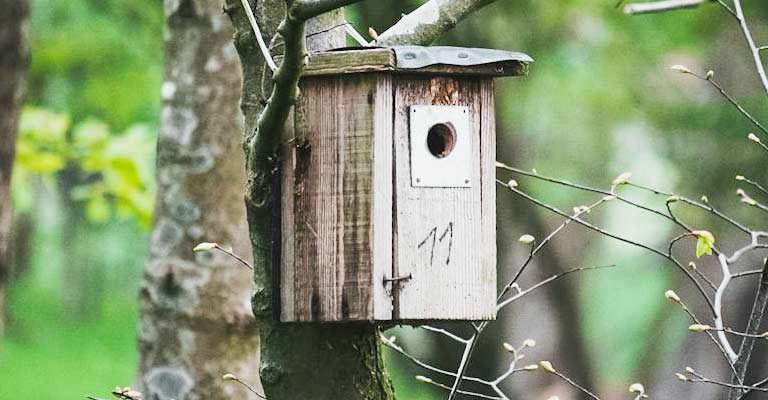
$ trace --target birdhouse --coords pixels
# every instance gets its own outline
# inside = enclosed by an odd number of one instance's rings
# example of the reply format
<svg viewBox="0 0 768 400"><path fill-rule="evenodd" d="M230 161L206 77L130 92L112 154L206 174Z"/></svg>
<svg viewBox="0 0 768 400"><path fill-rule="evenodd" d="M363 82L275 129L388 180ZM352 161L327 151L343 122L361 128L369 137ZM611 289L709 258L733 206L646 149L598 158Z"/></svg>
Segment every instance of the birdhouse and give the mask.
<svg viewBox="0 0 768 400"><path fill-rule="evenodd" d="M294 110L295 131L282 150L281 215L281 252L274 276L279 287L279 312L281 321L358 321L487 320L496 318L496 250L494 77L525 75L532 59L525 54L487 49L405 46L334 51L311 54L300 83L301 96Z"/></svg>

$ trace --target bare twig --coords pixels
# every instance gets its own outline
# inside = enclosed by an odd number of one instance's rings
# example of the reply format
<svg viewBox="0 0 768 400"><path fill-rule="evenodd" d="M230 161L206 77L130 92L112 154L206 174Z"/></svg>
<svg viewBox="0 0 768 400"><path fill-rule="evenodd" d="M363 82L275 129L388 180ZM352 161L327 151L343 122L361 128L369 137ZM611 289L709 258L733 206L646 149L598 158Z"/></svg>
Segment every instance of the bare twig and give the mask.
<svg viewBox="0 0 768 400"><path fill-rule="evenodd" d="M623 10L624 13L632 15L641 14L666 12L675 10L695 8L708 0L665 0L663 1L658 1L643 3L631 3L626 5Z"/></svg>
<svg viewBox="0 0 768 400"><path fill-rule="evenodd" d="M571 386L575 388L594 400L600 400L600 398L590 391L557 370L553 368L551 364L547 361L543 361L539 364L543 370L557 376Z"/></svg>
<svg viewBox="0 0 768 400"><path fill-rule="evenodd" d="M749 318L745 334L749 335L753 335L757 334L762 324L766 308L768 305L768 259L764 264L758 289ZM743 339L740 347L735 365L737 372L735 378L743 382L748 368L755 341L755 337L750 336ZM739 387L729 393L731 400L740 397L742 391Z"/></svg>
<svg viewBox="0 0 768 400"><path fill-rule="evenodd" d="M694 8L703 3L708 2L716 2L722 7L735 17L736 15L733 9L722 0L666 0L662 1L659 1L643 3L632 3L625 6L623 12L630 15L635 15L653 13L659 13L673 11L677 10Z"/></svg>
<svg viewBox="0 0 768 400"><path fill-rule="evenodd" d="M755 44L755 43L745 18L741 4L741 0L733 0L734 11L738 20L744 37L752 54L756 69L764 90L768 93L768 76L766 73L764 65L761 57L760 50Z"/></svg>
<svg viewBox="0 0 768 400"><path fill-rule="evenodd" d="M733 362L728 355L728 354L722 345L717 339L711 331L707 330L705 332L710 339L715 345L721 354L734 375L736 375L736 370L733 364ZM675 300L695 324L702 324L695 314L691 311L683 301L678 299L679 300ZM741 380L739 383L743 383Z"/></svg>
<svg viewBox="0 0 768 400"><path fill-rule="evenodd" d="M718 330L717 335L722 345L732 362L736 362L738 356L732 347L728 339L723 331L724 325L722 314L722 302L723 296L732 278L729 265L726 257L722 253L717 257L721 266L723 277L715 295L714 306L715 312L714 323L715 321L715 326Z"/></svg>
<svg viewBox="0 0 768 400"><path fill-rule="evenodd" d="M685 72L709 83L729 102L744 116L764 133L768 135L768 128L765 127L755 118L734 98L718 83L711 77L701 75L691 71ZM759 54L757 57L759 58Z"/></svg>
<svg viewBox="0 0 768 400"><path fill-rule="evenodd" d="M647 250L664 258L669 260L679 268L694 285L714 314L715 308L711 300L702 286L689 271L674 258L668 256L665 252L633 240L619 236L589 223L579 218L574 218L560 210L537 199L515 188L510 186L503 182L497 180L498 183L506 187L513 192L531 202L562 216L570 219L594 231L603 235L634 246Z"/></svg>
<svg viewBox="0 0 768 400"><path fill-rule="evenodd" d="M247 383L236 376L230 373L223 375L222 379L226 381L234 381L246 388L249 391L254 394L258 397L267 400L266 396L260 393Z"/></svg>

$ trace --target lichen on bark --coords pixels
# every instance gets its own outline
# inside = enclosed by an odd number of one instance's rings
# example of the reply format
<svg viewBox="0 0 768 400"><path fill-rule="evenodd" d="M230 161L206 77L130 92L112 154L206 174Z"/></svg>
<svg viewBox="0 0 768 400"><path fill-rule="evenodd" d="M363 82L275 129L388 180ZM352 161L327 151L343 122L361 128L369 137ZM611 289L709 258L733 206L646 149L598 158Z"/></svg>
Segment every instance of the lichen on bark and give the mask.
<svg viewBox="0 0 768 400"><path fill-rule="evenodd" d="M243 202L244 160L240 143L242 116L238 107L241 69L232 40L232 27L218 0L167 0L165 4L166 18L166 56L165 79L161 92L163 104L158 142L156 211L150 249L140 293L141 312L138 336L140 355L138 384L146 399L258 399L256 395L236 383L222 380L224 374L231 373L259 388L259 339L249 303L252 287L249 271L224 254L211 252L193 253L192 248L201 241L214 241L233 248L234 252L249 258L250 248Z"/></svg>

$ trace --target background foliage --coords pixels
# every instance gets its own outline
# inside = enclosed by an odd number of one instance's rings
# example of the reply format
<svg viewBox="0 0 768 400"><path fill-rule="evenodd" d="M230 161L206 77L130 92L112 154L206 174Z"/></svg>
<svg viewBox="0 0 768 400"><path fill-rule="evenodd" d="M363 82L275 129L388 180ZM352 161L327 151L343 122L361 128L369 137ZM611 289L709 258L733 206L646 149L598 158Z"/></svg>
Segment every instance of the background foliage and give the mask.
<svg viewBox="0 0 768 400"><path fill-rule="evenodd" d="M23 115L14 186L17 232L31 232L17 243L17 272L11 295L11 332L0 341L0 398L76 397L85 394L103 394L117 384L128 384L134 379L135 351L136 289L146 251L153 196L153 150L159 112L163 46L163 4L156 0L34 0L32 18L32 59L27 102ZM670 64L685 64L700 71L714 69L721 83L760 118L768 114L736 26L717 6L650 17L626 17L607 0L555 2L500 0L463 23L442 42L448 44L521 50L537 59L528 78L499 81L497 88L501 161L567 179L597 184L607 183L621 171L635 171L635 180L691 195L707 194L711 202L727 209L733 205L734 170L749 176L763 176L757 153L732 145L752 128L705 85L669 71ZM627 247L586 235L575 235L557 248L572 265L613 262L622 270L580 278L580 329L575 332L590 350L603 387L623 387L631 377L650 376L658 360L648 356L650 348L679 349L683 336L668 333L686 323L663 307L663 292L679 280L657 259ZM666 239L668 225L648 223L632 211L613 204L595 220L606 227L658 245ZM418 3L410 1L366 2L351 9L348 17L363 32L369 25L380 32ZM531 186L529 191L567 209L578 203L580 194L548 185ZM414 384L408 365L393 368L402 398L426 398L430 389ZM768 40L768 4L753 1L748 10L756 37ZM727 237L727 229L703 214L695 216L719 238ZM516 237L528 232L514 219L498 221ZM67 290L82 290L92 302L69 303ZM62 284L72 278L86 283L80 287ZM60 239L76 231L77 244ZM72 269L71 264L91 266L85 270ZM500 195L499 203L514 201L508 196Z"/></svg>

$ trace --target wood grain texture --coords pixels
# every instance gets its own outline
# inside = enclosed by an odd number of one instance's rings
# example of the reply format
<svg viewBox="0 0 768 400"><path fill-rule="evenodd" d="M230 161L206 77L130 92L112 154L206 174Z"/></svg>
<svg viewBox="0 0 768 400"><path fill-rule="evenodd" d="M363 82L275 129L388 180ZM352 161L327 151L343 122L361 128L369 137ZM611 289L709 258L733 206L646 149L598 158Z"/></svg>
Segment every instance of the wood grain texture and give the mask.
<svg viewBox="0 0 768 400"><path fill-rule="evenodd" d="M496 132L494 79L480 79L480 154L481 188L482 248L481 258L482 264L479 272L484 283L491 287L486 289L492 292L496 296L497 280L496 205ZM493 315L495 315L495 297L493 303L494 308Z"/></svg>
<svg viewBox="0 0 768 400"><path fill-rule="evenodd" d="M384 278L392 278L393 242L393 132L393 76L389 74L377 74L377 88L375 100L373 164L374 168L373 185L373 222L370 227L373 246L373 274L374 316L376 320L388 320L392 318L393 304L391 294L391 284L386 284Z"/></svg>
<svg viewBox="0 0 768 400"><path fill-rule="evenodd" d="M398 67L394 50L390 48L372 48L366 49L310 53L310 62L303 71L303 76L332 75L368 72L378 72L395 71L399 73L414 74L478 76L515 76L526 75L528 71L528 66L525 62L511 61L496 62L485 64L466 66L445 65L439 64L416 69L407 69Z"/></svg>
<svg viewBox="0 0 768 400"><path fill-rule="evenodd" d="M378 207L388 207L388 203L380 197L374 200L373 180L374 156L374 120L377 97L377 76L370 74L303 79L301 89L303 94L297 109L295 155L292 165L294 182L286 182L291 174L284 174L284 188L293 187L293 211L292 232L283 235L288 242L293 237L293 263L284 262L282 268L285 278L284 293L293 285L292 299L286 298L282 315L284 321L319 321L370 320L374 318L374 263L380 270L385 264L374 262L374 242L380 239L373 223L374 204L378 201ZM378 162L387 162L384 156ZM386 236L386 229L379 233ZM284 229L292 229L284 224Z"/></svg>
<svg viewBox="0 0 768 400"><path fill-rule="evenodd" d="M481 168L481 149L492 154L490 148L493 144L485 135L493 133L492 129L481 130L481 79L453 77L423 77L415 75L399 75L394 84L394 97L395 193L395 250L394 269L399 276L411 274L413 278L397 286L394 318L405 320L436 319L457 320L478 320L495 318L495 262L487 262L495 251L495 240L490 240L485 236L492 231L483 215L483 185L474 185L470 188L434 188L412 187L410 183L409 118L408 106L417 104L469 106L471 134L476 135L471 142L471 174L473 182L480 182L481 173L485 172L485 181L489 173L486 168Z"/></svg>

